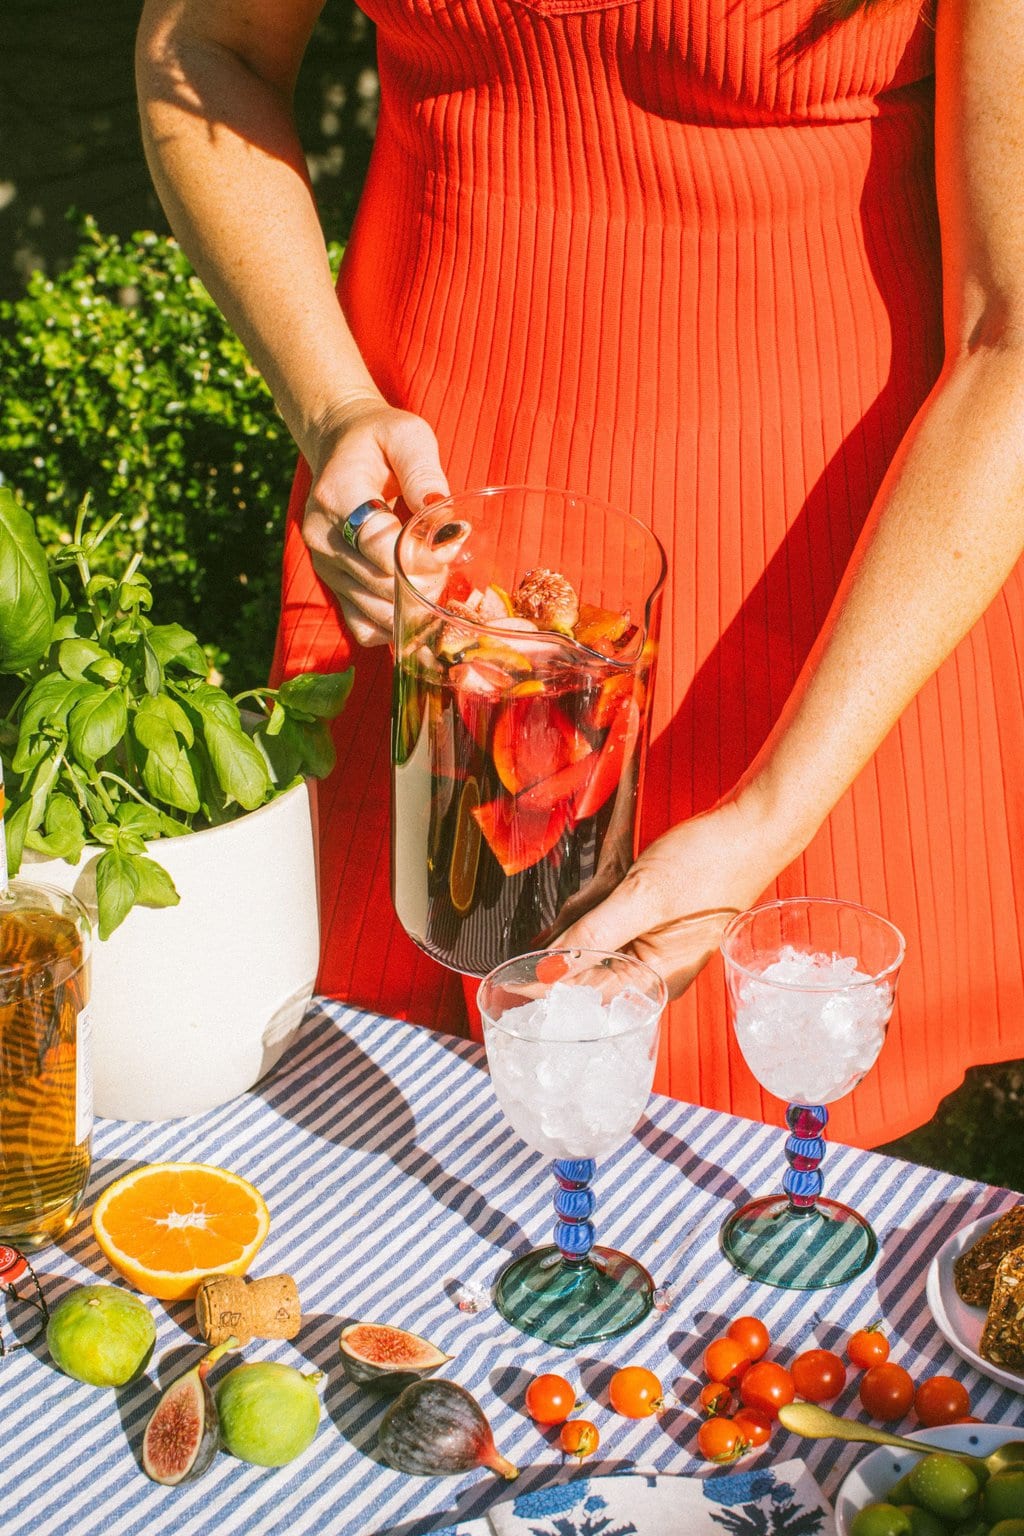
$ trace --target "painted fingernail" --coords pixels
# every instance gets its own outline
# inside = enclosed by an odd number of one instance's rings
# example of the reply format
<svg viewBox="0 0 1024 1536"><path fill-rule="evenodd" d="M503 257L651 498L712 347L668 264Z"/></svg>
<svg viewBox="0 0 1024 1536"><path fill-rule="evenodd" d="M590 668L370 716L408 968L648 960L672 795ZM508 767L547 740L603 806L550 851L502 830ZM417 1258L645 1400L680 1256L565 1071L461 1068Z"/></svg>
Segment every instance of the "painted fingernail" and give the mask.
<svg viewBox="0 0 1024 1536"><path fill-rule="evenodd" d="M423 496L423 503L424 507L428 507L436 505L449 499L442 493L436 491L427 493Z"/></svg>

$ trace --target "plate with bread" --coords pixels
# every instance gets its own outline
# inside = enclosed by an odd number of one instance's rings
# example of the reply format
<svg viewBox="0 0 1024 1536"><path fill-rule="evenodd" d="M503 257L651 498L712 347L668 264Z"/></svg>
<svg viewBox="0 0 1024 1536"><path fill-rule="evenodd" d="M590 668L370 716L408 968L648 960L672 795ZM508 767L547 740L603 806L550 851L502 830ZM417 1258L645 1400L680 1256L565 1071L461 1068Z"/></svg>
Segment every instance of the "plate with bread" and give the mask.
<svg viewBox="0 0 1024 1536"><path fill-rule="evenodd" d="M985 1218L956 1231L941 1247L930 1265L926 1286L927 1301L940 1332L958 1353L981 1373L1018 1392L1024 1393L1024 1202L995 1218Z"/></svg>

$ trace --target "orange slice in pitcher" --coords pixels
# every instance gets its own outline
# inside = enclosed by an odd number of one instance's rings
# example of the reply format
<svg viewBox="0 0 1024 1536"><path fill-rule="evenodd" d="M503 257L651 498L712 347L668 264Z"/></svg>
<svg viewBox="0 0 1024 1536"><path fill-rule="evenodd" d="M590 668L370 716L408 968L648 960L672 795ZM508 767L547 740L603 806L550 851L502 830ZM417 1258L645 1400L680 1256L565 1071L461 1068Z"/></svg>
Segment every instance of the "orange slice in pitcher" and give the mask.
<svg viewBox="0 0 1024 1536"><path fill-rule="evenodd" d="M519 811L513 801L503 796L478 807L472 814L490 848L506 876L515 875L535 865L552 850L561 837L569 823L569 807L565 802L551 810L531 813Z"/></svg>
<svg viewBox="0 0 1024 1536"><path fill-rule="evenodd" d="M96 1240L111 1265L138 1290L162 1300L180 1300L194 1297L202 1280L210 1274L244 1275L269 1231L269 1211L258 1191L240 1176L211 1165L188 1163L156 1163L137 1168L103 1190L91 1219Z"/></svg>
<svg viewBox="0 0 1024 1536"><path fill-rule="evenodd" d="M471 906L475 889L481 842L481 830L473 814L479 806L479 793L476 780L470 776L464 784L458 808L449 875L449 891L452 904L460 915L465 914Z"/></svg>
<svg viewBox="0 0 1024 1536"><path fill-rule="evenodd" d="M515 695L504 705L496 720L492 748L492 758L499 778L505 788L514 794L553 775L591 752L591 744L557 704L543 694Z"/></svg>

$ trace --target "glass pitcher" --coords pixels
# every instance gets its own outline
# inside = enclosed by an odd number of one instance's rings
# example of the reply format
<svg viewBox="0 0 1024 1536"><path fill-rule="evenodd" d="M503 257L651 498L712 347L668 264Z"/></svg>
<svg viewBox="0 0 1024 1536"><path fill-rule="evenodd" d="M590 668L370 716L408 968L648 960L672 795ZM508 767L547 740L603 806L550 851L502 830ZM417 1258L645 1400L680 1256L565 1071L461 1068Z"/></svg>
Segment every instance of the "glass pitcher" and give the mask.
<svg viewBox="0 0 1024 1536"><path fill-rule="evenodd" d="M542 947L615 887L634 858L665 555L655 536L637 519L589 497L547 488L503 487L455 495L413 517L402 530L396 549L395 650L392 750L392 894L398 917L414 942L444 965L481 977L508 958Z"/></svg>

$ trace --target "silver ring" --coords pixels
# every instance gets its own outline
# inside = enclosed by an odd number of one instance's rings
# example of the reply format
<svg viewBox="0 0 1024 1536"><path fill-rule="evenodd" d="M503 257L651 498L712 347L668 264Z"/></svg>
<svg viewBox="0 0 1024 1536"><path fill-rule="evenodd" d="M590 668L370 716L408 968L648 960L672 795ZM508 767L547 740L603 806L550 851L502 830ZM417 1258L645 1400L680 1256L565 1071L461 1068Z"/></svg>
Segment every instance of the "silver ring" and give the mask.
<svg viewBox="0 0 1024 1536"><path fill-rule="evenodd" d="M373 498L361 504L350 513L341 526L341 533L344 540L354 550L358 552L358 534L362 527L372 516L382 512L389 514L391 509L386 502L378 498Z"/></svg>

